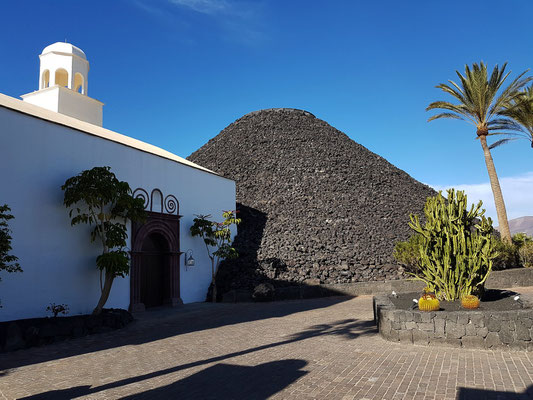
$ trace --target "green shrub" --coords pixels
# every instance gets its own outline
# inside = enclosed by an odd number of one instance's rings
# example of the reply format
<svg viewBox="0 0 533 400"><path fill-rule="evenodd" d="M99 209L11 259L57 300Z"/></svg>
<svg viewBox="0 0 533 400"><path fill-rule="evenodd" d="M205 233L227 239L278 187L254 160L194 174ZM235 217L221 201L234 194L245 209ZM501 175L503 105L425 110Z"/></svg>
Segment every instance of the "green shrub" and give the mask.
<svg viewBox="0 0 533 400"><path fill-rule="evenodd" d="M417 234L413 234L407 241L397 242L393 252L393 256L398 262L404 266L407 272L412 273L416 272L419 267L420 253L419 249L422 243L422 236Z"/></svg>
<svg viewBox="0 0 533 400"><path fill-rule="evenodd" d="M419 247L420 258L419 262L420 268L411 274L417 279L425 282L430 291L434 292L438 298L450 301L459 299L466 295L479 293L483 288L485 282L491 270L495 252L492 237L493 228L491 218L485 218L481 200L477 205L467 209L467 197L464 192L450 189L446 200L441 193L427 199L424 211L426 221L423 227L420 222L418 216L411 215L410 227L421 237L421 243Z"/></svg>
<svg viewBox="0 0 533 400"><path fill-rule="evenodd" d="M527 268L532 268L533 266L533 242L530 241L526 243L519 249L519 256L523 266Z"/></svg>
<svg viewBox="0 0 533 400"><path fill-rule="evenodd" d="M518 252L518 247L513 243L508 243L503 241L498 237L493 236L492 240L494 248L497 254L493 261L493 270L503 270L520 266L520 262Z"/></svg>
<svg viewBox="0 0 533 400"><path fill-rule="evenodd" d="M533 237L530 236L525 233L517 233L512 236L512 243L519 248L520 248L526 244L531 243L533 242Z"/></svg>
<svg viewBox="0 0 533 400"><path fill-rule="evenodd" d="M494 245L497 255L493 262L493 270L501 270L525 266L522 258L519 253L521 248L533 242L533 238L524 233L517 233L512 236L512 244L504 242L498 237L494 236L493 239Z"/></svg>

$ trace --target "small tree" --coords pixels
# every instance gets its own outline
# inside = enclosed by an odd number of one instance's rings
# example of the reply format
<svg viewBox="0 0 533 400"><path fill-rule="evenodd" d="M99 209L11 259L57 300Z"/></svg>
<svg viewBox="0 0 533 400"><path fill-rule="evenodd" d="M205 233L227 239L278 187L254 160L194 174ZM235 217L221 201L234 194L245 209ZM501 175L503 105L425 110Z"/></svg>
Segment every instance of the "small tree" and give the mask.
<svg viewBox="0 0 533 400"><path fill-rule="evenodd" d="M64 192L64 204L67 208L71 207L69 214L71 218L71 225L88 224L93 227L91 234L91 242L98 241L103 245L102 253L96 259L96 264L100 272L100 281L101 295L93 314L100 314L109 296L113 282L116 277L123 277L129 273L129 257L126 250L127 226L127 221L142 221L145 217L145 213L142 199L133 198L131 189L127 182L119 181L109 167L95 167L67 180L61 188ZM104 275L104 282L101 281Z"/></svg>
<svg viewBox="0 0 533 400"><path fill-rule="evenodd" d="M524 267L529 268L533 268L533 242L527 242L519 249L519 253L520 259Z"/></svg>
<svg viewBox="0 0 533 400"><path fill-rule="evenodd" d="M12 237L11 236L11 232L8 225L8 221L14 218L10 213L10 208L5 204L0 207L0 271L5 271L9 273L16 272L23 272L18 262L18 258L10 253L12 249L11 244Z"/></svg>
<svg viewBox="0 0 533 400"><path fill-rule="evenodd" d="M228 259L237 258L238 254L235 248L231 246L231 226L240 224L241 220L236 217L236 211L224 211L222 215L225 221L218 223L219 222L210 221L211 215L197 215L194 219L190 231L193 237L200 236L203 240L205 244L208 256L211 260L212 284L212 301L216 302L217 297L216 274L221 260Z"/></svg>

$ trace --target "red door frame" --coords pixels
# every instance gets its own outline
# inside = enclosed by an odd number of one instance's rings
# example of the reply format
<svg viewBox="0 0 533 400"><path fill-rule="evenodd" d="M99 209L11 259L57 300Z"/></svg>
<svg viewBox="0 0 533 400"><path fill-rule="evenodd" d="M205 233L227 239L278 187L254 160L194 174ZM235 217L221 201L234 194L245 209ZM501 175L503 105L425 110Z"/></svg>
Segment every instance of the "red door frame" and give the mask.
<svg viewBox="0 0 533 400"><path fill-rule="evenodd" d="M162 236L167 241L169 250L167 260L170 273L169 283L168 281L170 297L167 301L169 305L174 306L182 303L180 296L180 273L179 262L181 253L180 250L180 244L179 225L181 216L174 214L166 214L148 211L146 222L142 224L136 223L132 223L132 238L130 288L130 306L129 308L131 312L139 312L145 310L145 306L141 301L141 278L142 248L144 240L151 234L156 233Z"/></svg>

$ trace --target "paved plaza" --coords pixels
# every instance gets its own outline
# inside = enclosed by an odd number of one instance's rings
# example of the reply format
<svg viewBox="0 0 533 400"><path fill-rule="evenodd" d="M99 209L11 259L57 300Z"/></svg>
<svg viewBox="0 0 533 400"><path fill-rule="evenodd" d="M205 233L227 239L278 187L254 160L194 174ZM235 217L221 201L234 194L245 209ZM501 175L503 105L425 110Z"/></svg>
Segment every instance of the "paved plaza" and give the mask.
<svg viewBox="0 0 533 400"><path fill-rule="evenodd" d="M533 399L533 353L471 350L405 345L384 341L377 333L372 320L372 296L362 296L353 299L340 297L256 304L193 304L174 309L153 310L137 316L137 320L122 330L83 338L57 344L0 355L0 398L5 399L242 399L439 399ZM513 289L525 293L533 293L533 288Z"/></svg>

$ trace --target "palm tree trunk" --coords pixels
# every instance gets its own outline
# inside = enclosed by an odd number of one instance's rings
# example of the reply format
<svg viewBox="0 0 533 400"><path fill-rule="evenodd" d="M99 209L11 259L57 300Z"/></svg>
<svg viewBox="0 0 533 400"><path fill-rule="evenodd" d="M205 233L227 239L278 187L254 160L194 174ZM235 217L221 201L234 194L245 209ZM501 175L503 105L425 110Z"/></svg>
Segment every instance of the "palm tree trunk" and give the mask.
<svg viewBox="0 0 533 400"><path fill-rule="evenodd" d="M496 171L489 147L487 146L486 137L484 134L477 137L479 137L483 151L494 199L498 220L499 230L502 240L508 243L511 243L511 236L507 216L505 205L501 189Z"/></svg>

